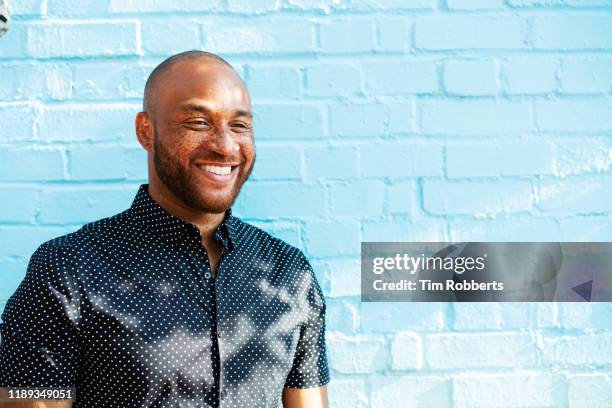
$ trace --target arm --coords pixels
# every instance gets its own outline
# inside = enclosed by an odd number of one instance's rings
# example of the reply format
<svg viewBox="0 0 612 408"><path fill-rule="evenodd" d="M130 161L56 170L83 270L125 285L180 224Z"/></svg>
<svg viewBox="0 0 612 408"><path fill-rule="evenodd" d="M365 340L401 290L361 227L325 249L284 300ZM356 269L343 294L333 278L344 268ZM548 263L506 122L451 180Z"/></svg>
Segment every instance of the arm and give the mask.
<svg viewBox="0 0 612 408"><path fill-rule="evenodd" d="M296 388L286 387L283 389L282 400L284 408L328 408L327 386L323 384L323 386L311 388Z"/></svg>
<svg viewBox="0 0 612 408"><path fill-rule="evenodd" d="M3 387L27 388L29 387L74 388L77 382L78 368L78 338L77 325L79 313L79 292L77 284L72 278L73 269L70 254L61 253L59 248L43 244L31 257L26 275L14 294L10 297L4 309L0 323L0 398L0 408L16 407L33 408L68 408L73 404L69 401L49 400L8 400Z"/></svg>

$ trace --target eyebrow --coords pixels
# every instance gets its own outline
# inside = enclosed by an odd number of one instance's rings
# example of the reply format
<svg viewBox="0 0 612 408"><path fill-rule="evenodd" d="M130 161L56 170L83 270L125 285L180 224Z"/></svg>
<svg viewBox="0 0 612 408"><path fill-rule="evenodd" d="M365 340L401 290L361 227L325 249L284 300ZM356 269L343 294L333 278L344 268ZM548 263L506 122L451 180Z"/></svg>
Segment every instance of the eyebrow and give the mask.
<svg viewBox="0 0 612 408"><path fill-rule="evenodd" d="M211 114L212 110L205 106L200 104L190 103L185 104L181 105L181 111L188 112L199 112L207 114ZM251 118L253 117L252 112L240 109L233 111L235 116L242 116L246 117Z"/></svg>

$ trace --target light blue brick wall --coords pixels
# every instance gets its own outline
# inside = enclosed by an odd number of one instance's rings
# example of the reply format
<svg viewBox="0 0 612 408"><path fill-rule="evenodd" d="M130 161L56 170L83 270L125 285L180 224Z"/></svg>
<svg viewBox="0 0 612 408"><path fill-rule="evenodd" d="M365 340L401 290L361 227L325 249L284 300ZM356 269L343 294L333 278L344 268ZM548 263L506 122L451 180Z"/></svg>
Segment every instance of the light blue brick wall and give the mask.
<svg viewBox="0 0 612 408"><path fill-rule="evenodd" d="M612 0L87 0L12 0L13 25L0 43L0 310L23 276L28 259L41 242L128 207L139 184L146 180L146 157L134 137L133 119L140 106L145 81L152 68L170 54L195 47L218 53L234 65L248 85L255 105L258 163L235 207L238 215L303 249L312 261L328 299L328 338L333 381L329 390L333 407L485 406L498 407L612 407L612 307L608 304L363 304L359 302L359 240L517 240L612 241Z"/></svg>

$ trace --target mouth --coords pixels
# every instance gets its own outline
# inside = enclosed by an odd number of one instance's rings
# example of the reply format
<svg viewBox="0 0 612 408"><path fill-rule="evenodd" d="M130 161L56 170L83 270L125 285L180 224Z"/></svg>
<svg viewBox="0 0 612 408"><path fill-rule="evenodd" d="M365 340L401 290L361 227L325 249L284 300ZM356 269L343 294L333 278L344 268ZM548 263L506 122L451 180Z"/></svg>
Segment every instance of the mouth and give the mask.
<svg viewBox="0 0 612 408"><path fill-rule="evenodd" d="M221 183L225 183L235 178L238 171L239 166L232 164L207 164L201 163L199 164L195 164L195 166L200 172L203 175L209 179Z"/></svg>

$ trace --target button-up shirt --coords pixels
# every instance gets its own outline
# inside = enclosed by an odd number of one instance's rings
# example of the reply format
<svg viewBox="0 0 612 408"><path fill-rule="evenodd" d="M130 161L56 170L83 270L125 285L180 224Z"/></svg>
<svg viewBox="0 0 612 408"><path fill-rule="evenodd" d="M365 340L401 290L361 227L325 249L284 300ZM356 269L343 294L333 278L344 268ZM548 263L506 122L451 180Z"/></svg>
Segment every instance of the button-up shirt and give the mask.
<svg viewBox="0 0 612 408"><path fill-rule="evenodd" d="M85 225L77 231L42 244L31 257L25 278L7 303L2 316L0 354L0 387L76 387L75 407L279 407L283 387L307 388L325 385L330 380L325 349L325 301L310 264L300 250L233 216L230 208L214 234L223 247L217 277L212 277L208 256L197 227L168 213L149 194L147 184L141 186L130 208L120 214Z"/></svg>

